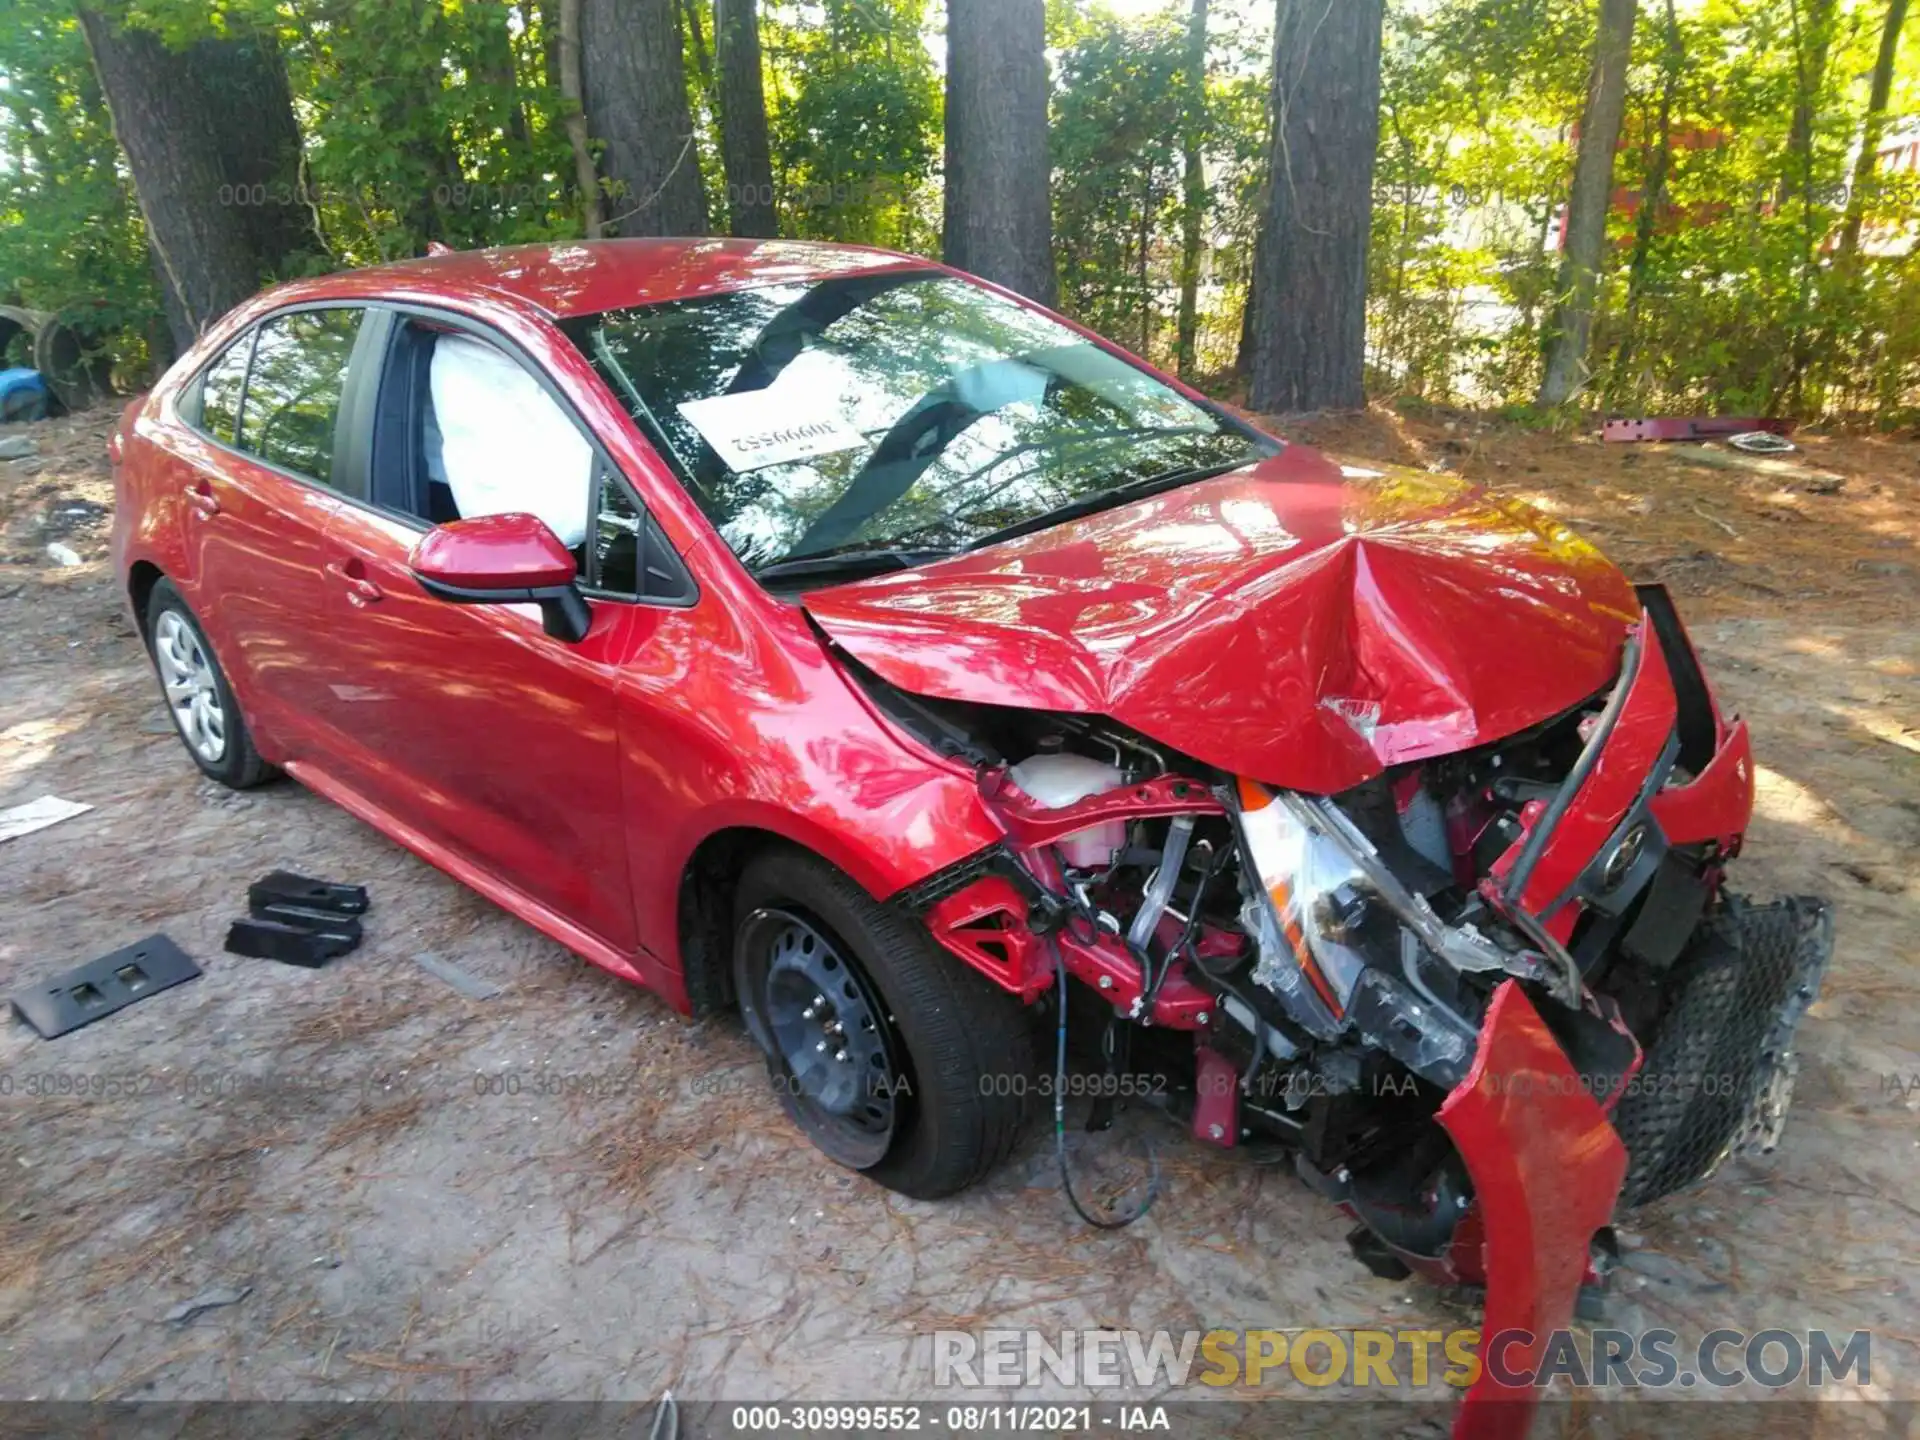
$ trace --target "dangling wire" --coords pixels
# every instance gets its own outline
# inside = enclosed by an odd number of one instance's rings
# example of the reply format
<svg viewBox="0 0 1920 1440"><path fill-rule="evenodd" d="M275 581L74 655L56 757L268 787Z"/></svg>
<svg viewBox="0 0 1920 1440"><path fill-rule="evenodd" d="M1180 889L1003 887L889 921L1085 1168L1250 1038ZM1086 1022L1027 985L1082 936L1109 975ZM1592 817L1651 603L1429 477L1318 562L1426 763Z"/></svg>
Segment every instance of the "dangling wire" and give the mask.
<svg viewBox="0 0 1920 1440"><path fill-rule="evenodd" d="M1102 1218L1090 1213L1076 1194L1067 1158L1064 1117L1067 1064L1067 1013L1068 979L1064 958L1056 937L1050 934L1047 938L1055 964L1058 984L1058 1012L1054 1106L1056 1154L1063 1189L1070 1206L1085 1223L1100 1229L1115 1230L1129 1226L1147 1213L1159 1193L1160 1177L1156 1151L1150 1139L1144 1140L1149 1166L1147 1192L1138 1209L1124 1216Z"/></svg>

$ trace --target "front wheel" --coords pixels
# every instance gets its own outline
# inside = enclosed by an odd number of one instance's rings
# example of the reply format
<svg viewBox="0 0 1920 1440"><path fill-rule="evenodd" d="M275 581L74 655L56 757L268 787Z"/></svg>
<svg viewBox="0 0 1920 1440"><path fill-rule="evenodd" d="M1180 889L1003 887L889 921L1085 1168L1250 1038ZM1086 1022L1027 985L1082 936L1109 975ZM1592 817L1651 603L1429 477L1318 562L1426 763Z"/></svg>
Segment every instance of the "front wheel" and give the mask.
<svg viewBox="0 0 1920 1440"><path fill-rule="evenodd" d="M764 854L747 867L737 894L734 978L747 1028L765 1055L773 1085L791 1119L830 1157L909 1197L933 1200L977 1182L1006 1158L1020 1137L1037 1084L1029 1018L1016 1000L939 948L918 924L876 902L853 882L818 857L785 848Z"/></svg>

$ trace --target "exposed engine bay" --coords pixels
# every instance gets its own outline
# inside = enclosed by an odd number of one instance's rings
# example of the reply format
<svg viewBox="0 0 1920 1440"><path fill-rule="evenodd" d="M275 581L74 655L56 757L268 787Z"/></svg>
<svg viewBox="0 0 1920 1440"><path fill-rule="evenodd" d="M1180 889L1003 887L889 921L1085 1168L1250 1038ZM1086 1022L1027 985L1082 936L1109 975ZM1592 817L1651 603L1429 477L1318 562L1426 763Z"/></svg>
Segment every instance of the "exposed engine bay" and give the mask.
<svg viewBox="0 0 1920 1440"><path fill-rule="evenodd" d="M1831 951L1830 916L1819 900L1746 903L1725 885L1752 807L1753 771L1744 724L1720 715L1665 591L1646 586L1613 683L1557 716L1494 743L1397 766L1335 796L1293 791L1213 769L1106 718L925 699L848 663L880 708L936 751L971 765L1007 839L899 895L949 950L1031 1001L1066 974L1092 988L1120 1024L1187 1058L1183 1116L1197 1141L1222 1146L1285 1144L1303 1176L1360 1221L1349 1243L1375 1273L1490 1286L1488 1325L1541 1321L1538 1294L1598 1280L1610 1216L1705 1179L1733 1152L1775 1142L1793 1079L1792 1034ZM1495 1313L1501 1234L1523 1249L1529 1297Z"/></svg>

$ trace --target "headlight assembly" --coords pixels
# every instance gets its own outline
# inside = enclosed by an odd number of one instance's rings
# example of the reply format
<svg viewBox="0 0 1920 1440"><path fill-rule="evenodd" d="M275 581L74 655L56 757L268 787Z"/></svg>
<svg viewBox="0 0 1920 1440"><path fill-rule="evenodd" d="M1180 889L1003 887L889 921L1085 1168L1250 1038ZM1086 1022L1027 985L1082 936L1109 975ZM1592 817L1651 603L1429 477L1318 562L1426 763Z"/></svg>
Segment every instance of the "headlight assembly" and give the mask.
<svg viewBox="0 0 1920 1440"><path fill-rule="evenodd" d="M1371 845L1331 802L1241 780L1237 815L1253 883L1241 919L1260 947L1253 979L1280 1000L1292 1018L1309 1032L1328 1040L1352 1028L1416 1072L1445 1085L1457 1081L1471 1055L1477 1028L1436 997L1420 979L1419 966L1424 951L1463 971L1506 970L1528 961L1508 954L1471 928L1450 926L1394 876Z"/></svg>

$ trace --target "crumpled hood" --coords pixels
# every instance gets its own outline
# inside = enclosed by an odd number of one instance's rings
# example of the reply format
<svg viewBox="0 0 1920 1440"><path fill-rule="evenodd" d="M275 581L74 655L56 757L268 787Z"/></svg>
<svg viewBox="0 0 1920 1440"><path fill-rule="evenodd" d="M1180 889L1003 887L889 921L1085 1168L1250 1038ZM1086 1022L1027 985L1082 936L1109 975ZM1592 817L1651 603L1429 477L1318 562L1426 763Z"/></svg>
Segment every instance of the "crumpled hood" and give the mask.
<svg viewBox="0 0 1920 1440"><path fill-rule="evenodd" d="M1213 766L1293 789L1335 794L1393 765L1498 740L1562 712L1611 682L1638 605L1627 579L1592 547L1540 512L1455 480L1408 470L1350 477L1322 456L1298 446L1250 467L963 556L810 594L804 606L833 640L892 684L920 695L995 705L1102 714Z"/></svg>

